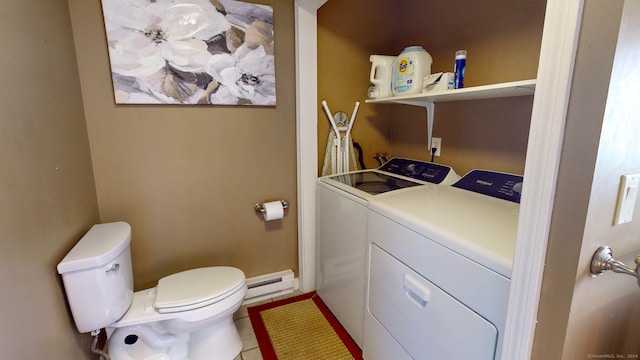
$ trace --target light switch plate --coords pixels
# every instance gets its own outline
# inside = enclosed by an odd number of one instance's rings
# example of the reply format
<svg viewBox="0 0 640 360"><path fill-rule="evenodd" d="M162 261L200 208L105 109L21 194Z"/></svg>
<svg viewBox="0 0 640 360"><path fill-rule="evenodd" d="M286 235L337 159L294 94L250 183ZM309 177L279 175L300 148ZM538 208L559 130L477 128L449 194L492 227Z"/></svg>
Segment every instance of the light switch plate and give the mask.
<svg viewBox="0 0 640 360"><path fill-rule="evenodd" d="M618 197L615 215L613 224L616 225L626 223L632 220L635 205L637 197L638 189L640 182L640 174L631 174L627 175L622 175L621 180Z"/></svg>

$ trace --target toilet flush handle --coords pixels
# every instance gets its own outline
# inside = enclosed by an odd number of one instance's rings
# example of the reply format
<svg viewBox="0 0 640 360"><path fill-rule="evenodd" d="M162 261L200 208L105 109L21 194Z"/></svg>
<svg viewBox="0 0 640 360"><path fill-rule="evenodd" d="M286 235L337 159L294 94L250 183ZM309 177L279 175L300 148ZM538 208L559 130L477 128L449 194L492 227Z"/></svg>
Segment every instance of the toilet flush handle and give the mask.
<svg viewBox="0 0 640 360"><path fill-rule="evenodd" d="M640 256L635 257L635 262L636 266L635 270L628 267L623 263L614 259L612 255L612 250L606 246L601 246L593 256L590 268L591 276L595 277L603 274L607 269L617 273L627 274L636 277L639 288L640 286Z"/></svg>
<svg viewBox="0 0 640 360"><path fill-rule="evenodd" d="M113 264L110 268L106 270L107 273L111 272L115 272L119 270L120 265L118 263L114 263L116 264Z"/></svg>

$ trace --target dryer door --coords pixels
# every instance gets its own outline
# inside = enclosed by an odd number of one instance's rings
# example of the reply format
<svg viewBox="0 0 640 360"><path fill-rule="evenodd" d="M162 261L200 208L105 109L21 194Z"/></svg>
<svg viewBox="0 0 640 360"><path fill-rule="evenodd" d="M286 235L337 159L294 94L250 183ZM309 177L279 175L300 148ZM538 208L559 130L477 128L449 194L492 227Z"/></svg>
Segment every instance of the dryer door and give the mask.
<svg viewBox="0 0 640 360"><path fill-rule="evenodd" d="M374 244L371 245L369 294L368 299L369 311L402 347L415 359L494 359L497 337L497 330L495 326L454 298Z"/></svg>

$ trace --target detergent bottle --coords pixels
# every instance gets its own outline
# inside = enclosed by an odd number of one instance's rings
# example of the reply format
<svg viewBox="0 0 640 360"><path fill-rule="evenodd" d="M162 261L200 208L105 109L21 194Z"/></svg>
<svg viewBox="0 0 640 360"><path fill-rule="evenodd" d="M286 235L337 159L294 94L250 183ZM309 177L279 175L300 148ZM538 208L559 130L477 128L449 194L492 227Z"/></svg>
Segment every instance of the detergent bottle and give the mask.
<svg viewBox="0 0 640 360"><path fill-rule="evenodd" d="M392 74L392 91L394 96L414 94L421 93L423 78L431 73L432 58L428 52L420 46L411 46L404 49L402 53L397 57L393 65Z"/></svg>
<svg viewBox="0 0 640 360"><path fill-rule="evenodd" d="M372 64L370 74L370 81L373 86L370 90L369 97L372 98L383 98L392 96L391 83L391 72L393 64L397 57L396 56L378 55L371 55L369 59Z"/></svg>

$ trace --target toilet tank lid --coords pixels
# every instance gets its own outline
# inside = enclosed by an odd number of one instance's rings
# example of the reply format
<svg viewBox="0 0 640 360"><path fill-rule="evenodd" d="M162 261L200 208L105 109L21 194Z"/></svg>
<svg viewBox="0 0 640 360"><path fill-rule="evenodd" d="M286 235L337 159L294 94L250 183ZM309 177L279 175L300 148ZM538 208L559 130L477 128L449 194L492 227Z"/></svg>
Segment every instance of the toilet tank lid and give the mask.
<svg viewBox="0 0 640 360"><path fill-rule="evenodd" d="M111 222L113 223L96 224L82 237L57 266L58 273L61 274L103 266L109 261L114 259L118 256L129 246L131 238L131 228L129 224L125 222Z"/></svg>

